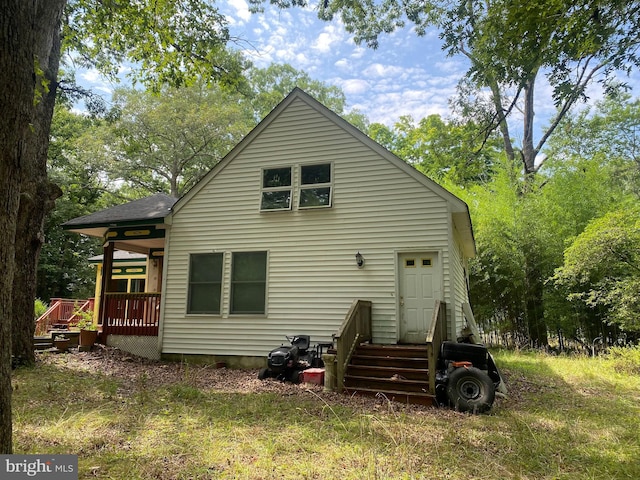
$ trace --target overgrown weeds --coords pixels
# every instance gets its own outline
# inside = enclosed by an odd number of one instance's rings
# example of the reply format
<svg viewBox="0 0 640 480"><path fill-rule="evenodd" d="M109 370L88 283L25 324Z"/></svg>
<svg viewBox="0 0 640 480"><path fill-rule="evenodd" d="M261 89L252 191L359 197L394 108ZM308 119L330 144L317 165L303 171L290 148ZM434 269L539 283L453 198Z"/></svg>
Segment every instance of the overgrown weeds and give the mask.
<svg viewBox="0 0 640 480"><path fill-rule="evenodd" d="M203 381L201 370L183 365L163 366L162 370L132 362L130 378L87 370L73 355L58 356L55 362L40 363L35 369L17 369L14 378L15 453L78 453L81 478L142 479L422 479L578 479L640 478L640 408L640 376L622 368L617 353L603 358L568 358L529 353L496 352L496 360L506 376L510 393L508 399L498 401L490 414L473 416L442 409L404 407L382 398L359 403L344 396L331 395L310 388L293 390L273 381L270 392L224 388L238 375L255 378L255 372L225 372L218 383ZM172 380L159 381L160 371ZM174 368L179 370L170 378L168 372Z"/></svg>

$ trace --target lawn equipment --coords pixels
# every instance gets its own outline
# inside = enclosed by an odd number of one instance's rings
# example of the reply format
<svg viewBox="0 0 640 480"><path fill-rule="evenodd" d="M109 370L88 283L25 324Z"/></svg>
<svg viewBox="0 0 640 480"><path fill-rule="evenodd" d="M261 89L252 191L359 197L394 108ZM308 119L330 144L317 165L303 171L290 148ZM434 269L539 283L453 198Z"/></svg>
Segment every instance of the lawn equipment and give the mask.
<svg viewBox="0 0 640 480"><path fill-rule="evenodd" d="M284 381L290 381L294 383L300 383L300 373L309 368L318 368L325 367L321 357L324 346L329 346L332 344L319 344L310 349L310 335L295 335L291 337L285 336L291 345L282 345L272 350L268 355L268 367L260 370L258 378L262 380L269 378L275 378Z"/></svg>
<svg viewBox="0 0 640 480"><path fill-rule="evenodd" d="M485 346L476 344L445 341L441 346L436 375L436 400L442 405L449 405L460 411L478 413L486 412L492 408L496 390L505 394L506 392L500 373L491 355Z"/></svg>

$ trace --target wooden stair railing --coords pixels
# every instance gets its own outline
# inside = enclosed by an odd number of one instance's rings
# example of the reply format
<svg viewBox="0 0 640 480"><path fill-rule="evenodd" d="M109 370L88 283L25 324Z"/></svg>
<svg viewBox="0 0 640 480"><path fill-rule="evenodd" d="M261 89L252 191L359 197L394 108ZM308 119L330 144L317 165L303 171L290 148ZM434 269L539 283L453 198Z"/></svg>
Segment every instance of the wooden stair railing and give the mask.
<svg viewBox="0 0 640 480"><path fill-rule="evenodd" d="M437 362L442 342L446 339L446 303L436 299L431 325L426 337L427 349L427 354L429 365L429 391L435 395Z"/></svg>
<svg viewBox="0 0 640 480"><path fill-rule="evenodd" d="M338 332L334 337L336 344L337 351L336 360L336 370L337 390L342 391L344 387L344 378L347 367L356 348L361 342L371 341L371 316L372 302L364 300L354 300Z"/></svg>
<svg viewBox="0 0 640 480"><path fill-rule="evenodd" d="M60 324L69 325L76 316L74 313L77 310L89 310L93 308L94 299L85 300L75 299L52 298L50 306L45 313L40 316L36 321L36 327L35 329L36 335L46 335L53 325Z"/></svg>

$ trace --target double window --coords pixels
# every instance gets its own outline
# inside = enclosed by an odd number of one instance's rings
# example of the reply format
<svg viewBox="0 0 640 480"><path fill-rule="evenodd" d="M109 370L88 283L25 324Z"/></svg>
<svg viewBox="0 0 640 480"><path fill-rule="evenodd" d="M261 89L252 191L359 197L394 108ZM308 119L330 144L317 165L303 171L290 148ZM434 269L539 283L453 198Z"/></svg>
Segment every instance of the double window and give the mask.
<svg viewBox="0 0 640 480"><path fill-rule="evenodd" d="M231 262L229 310L231 314L265 314L266 292L266 276L267 252L233 252ZM187 313L192 314L221 314L224 255L220 253L190 254L189 279Z"/></svg>
<svg viewBox="0 0 640 480"><path fill-rule="evenodd" d="M262 183L261 210L291 210L293 192L297 190L297 205L299 209L306 209L332 207L332 170L331 163L323 164L303 165L298 168L297 182L293 180L293 167L283 167L264 169L262 173Z"/></svg>

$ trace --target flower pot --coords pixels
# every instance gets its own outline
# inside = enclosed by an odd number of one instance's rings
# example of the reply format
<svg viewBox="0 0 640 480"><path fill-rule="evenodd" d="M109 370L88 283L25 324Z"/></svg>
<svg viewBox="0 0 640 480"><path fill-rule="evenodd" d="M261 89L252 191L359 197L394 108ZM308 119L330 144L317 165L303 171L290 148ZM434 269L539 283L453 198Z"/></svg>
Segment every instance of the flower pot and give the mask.
<svg viewBox="0 0 640 480"><path fill-rule="evenodd" d="M53 341L53 344L58 351L62 352L66 352L69 348L70 340L65 338L66 339L60 339L58 338Z"/></svg>
<svg viewBox="0 0 640 480"><path fill-rule="evenodd" d="M87 351L91 350L91 347L95 344L98 334L98 330L89 330L81 329L79 337L79 350L83 351Z"/></svg>

